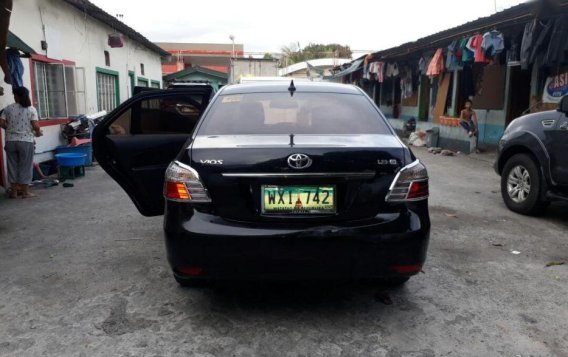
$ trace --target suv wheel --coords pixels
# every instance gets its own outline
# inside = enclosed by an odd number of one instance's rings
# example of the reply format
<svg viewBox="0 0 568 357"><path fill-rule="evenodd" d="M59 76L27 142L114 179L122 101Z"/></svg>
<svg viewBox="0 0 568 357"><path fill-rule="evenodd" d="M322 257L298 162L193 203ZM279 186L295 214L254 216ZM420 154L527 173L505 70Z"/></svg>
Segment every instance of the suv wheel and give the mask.
<svg viewBox="0 0 568 357"><path fill-rule="evenodd" d="M501 176L501 192L505 203L509 209L515 212L526 215L534 215L541 212L545 209L548 204L543 198L542 192L545 192L543 185L545 184L539 169L531 157L525 154L517 154L510 158L506 163Z"/></svg>

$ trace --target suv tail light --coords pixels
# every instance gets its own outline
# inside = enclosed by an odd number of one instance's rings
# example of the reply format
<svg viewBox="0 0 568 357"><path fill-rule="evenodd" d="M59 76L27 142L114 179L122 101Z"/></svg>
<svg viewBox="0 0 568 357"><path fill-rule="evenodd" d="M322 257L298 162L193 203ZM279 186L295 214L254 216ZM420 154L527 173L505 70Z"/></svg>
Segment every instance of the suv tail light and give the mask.
<svg viewBox="0 0 568 357"><path fill-rule="evenodd" d="M417 201L427 199L429 195L428 176L425 166L418 160L404 167L399 171L390 187L389 192L386 197L386 202L398 202Z"/></svg>
<svg viewBox="0 0 568 357"><path fill-rule="evenodd" d="M178 161L173 161L169 166L165 173L164 192L164 197L168 200L182 202L186 202L207 203L211 202L208 192L202 183L197 172L193 168Z"/></svg>

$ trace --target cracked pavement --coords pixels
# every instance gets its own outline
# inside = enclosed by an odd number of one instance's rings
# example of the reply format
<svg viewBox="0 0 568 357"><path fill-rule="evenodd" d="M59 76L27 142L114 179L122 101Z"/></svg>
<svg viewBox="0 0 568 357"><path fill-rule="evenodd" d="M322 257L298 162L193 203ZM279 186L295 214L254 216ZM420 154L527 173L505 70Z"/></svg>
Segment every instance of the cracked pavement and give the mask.
<svg viewBox="0 0 568 357"><path fill-rule="evenodd" d="M75 188L56 187L34 190L41 196L33 200L0 200L0 356L366 356L396 357L465 356L568 356L568 310L565 306L568 293L568 265L545 267L548 262L568 261L568 205L555 204L541 217L522 217L507 210L499 195L499 179L492 170L490 155L447 157L435 156L422 149L413 150L427 165L431 178L431 198L432 238L424 273L412 278L403 288L387 289L365 282L300 283L290 284L219 284L197 289L181 289L171 277L162 240L162 218L142 218L126 195L100 168L88 168L86 177L75 181Z"/></svg>

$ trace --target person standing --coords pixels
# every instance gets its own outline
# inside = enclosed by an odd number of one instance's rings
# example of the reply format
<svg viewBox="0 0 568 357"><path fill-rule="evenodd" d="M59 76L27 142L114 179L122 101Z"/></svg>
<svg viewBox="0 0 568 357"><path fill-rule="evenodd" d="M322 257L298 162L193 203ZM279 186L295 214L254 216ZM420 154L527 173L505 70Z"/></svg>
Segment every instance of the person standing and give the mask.
<svg viewBox="0 0 568 357"><path fill-rule="evenodd" d="M6 138L5 149L7 157L8 179L11 185L10 198L16 198L20 193L24 199L37 196L29 191L29 185L32 181L34 149L34 137L41 137L43 134L38 122L38 115L36 110L31 104L28 88L23 87L13 89L15 103L7 106L2 112L0 116L0 126L6 130L5 140Z"/></svg>

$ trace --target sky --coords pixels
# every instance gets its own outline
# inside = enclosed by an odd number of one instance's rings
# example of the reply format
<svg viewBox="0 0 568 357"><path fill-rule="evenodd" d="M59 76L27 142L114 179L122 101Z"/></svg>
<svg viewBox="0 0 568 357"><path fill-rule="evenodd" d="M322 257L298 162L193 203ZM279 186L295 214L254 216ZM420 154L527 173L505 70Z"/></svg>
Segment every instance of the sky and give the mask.
<svg viewBox="0 0 568 357"><path fill-rule="evenodd" d="M419 0L329 1L309 0L267 1L251 0L247 1L209 0L90 0L112 15L122 14L124 22L154 42L231 43L229 36L234 35L236 43L244 44L245 53L280 52L282 46L298 43L303 47L311 43L337 43L350 46L352 50L368 52L389 48L486 16L518 4L527 0ZM354 53L356 57L364 53Z"/></svg>

